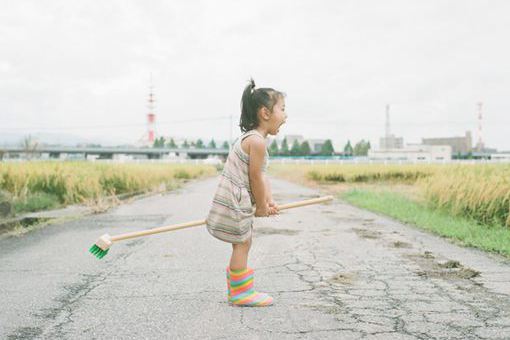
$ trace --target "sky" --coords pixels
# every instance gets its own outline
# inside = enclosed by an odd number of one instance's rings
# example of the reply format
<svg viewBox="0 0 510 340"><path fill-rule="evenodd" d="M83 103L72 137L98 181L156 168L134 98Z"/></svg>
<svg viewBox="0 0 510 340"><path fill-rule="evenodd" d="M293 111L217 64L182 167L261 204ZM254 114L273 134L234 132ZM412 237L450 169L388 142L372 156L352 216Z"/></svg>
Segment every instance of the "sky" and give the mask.
<svg viewBox="0 0 510 340"><path fill-rule="evenodd" d="M385 106L390 104L391 132L404 138L404 143L419 143L421 138L463 136L468 129L477 141L477 102L483 102L483 138L486 146L510 151L510 48L509 1L434 0L430 1L324 1L280 0L244 1L18 1L0 0L0 136L36 134L67 134L105 143L137 143L146 133L147 99L151 75L156 101L156 134L165 136L225 140L239 135L240 97L249 78L253 77L258 87L272 87L285 93L288 118L279 135L296 134L309 138L330 138L337 146L367 138L375 147L385 131Z"/></svg>

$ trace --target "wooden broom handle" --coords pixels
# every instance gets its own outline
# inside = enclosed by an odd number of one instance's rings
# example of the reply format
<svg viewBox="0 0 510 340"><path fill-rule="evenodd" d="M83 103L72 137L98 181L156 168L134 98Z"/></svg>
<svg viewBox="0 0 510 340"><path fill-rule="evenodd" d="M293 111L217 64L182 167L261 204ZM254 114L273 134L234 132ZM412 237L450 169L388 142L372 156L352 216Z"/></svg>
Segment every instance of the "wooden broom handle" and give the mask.
<svg viewBox="0 0 510 340"><path fill-rule="evenodd" d="M321 203L333 200L333 196L331 195L327 195L329 196L324 196L322 197L305 200L291 203L284 204L278 207L279 210L283 210L309 205Z"/></svg>
<svg viewBox="0 0 510 340"><path fill-rule="evenodd" d="M202 225L206 223L206 219L200 220L192 221L185 223L177 224L155 228L146 230L127 233L121 234L115 236L111 236L111 240L112 242L145 236L164 232L177 230ZM332 200L333 196L329 195L327 196L311 199L290 203L284 204L278 207L279 210L284 210L299 207L315 204L326 202Z"/></svg>

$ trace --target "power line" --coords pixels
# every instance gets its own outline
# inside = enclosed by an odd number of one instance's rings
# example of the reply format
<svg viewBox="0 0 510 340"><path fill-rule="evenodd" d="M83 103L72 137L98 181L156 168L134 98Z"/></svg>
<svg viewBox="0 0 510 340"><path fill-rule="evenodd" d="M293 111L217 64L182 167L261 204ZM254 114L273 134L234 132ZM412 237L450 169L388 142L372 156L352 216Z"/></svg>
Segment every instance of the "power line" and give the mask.
<svg viewBox="0 0 510 340"><path fill-rule="evenodd" d="M30 127L0 127L0 130L60 130L83 129L91 129L112 128L116 128L136 127L145 126L147 123L136 123L134 124L125 124L107 125L85 126L79 126L57 127L38 127L34 126ZM187 123L194 122L214 121L230 119L230 116L222 116L218 117L205 117L173 121L168 121L158 122L158 125L170 125Z"/></svg>

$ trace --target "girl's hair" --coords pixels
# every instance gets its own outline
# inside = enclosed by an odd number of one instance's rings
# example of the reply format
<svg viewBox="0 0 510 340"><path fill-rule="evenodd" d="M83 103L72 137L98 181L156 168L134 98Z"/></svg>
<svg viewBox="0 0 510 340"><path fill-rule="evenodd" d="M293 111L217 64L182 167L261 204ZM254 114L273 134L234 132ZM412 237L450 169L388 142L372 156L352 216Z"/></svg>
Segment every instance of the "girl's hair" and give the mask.
<svg viewBox="0 0 510 340"><path fill-rule="evenodd" d="M259 123L257 112L261 107L265 107L272 112L274 105L277 103L278 99L285 97L285 93L269 88L261 88L255 89L255 83L253 79L250 79L249 83L245 88L242 95L241 104L240 128L243 133L258 127Z"/></svg>

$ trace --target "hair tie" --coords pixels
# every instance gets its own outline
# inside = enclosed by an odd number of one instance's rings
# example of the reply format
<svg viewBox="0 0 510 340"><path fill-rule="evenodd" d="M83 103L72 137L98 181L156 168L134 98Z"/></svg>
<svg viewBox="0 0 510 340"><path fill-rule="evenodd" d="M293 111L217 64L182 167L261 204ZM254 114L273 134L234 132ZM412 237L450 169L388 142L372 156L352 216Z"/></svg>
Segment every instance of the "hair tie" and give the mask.
<svg viewBox="0 0 510 340"><path fill-rule="evenodd" d="M256 86L254 81L252 77L250 80L251 89L251 93L253 93L255 90L255 86Z"/></svg>

